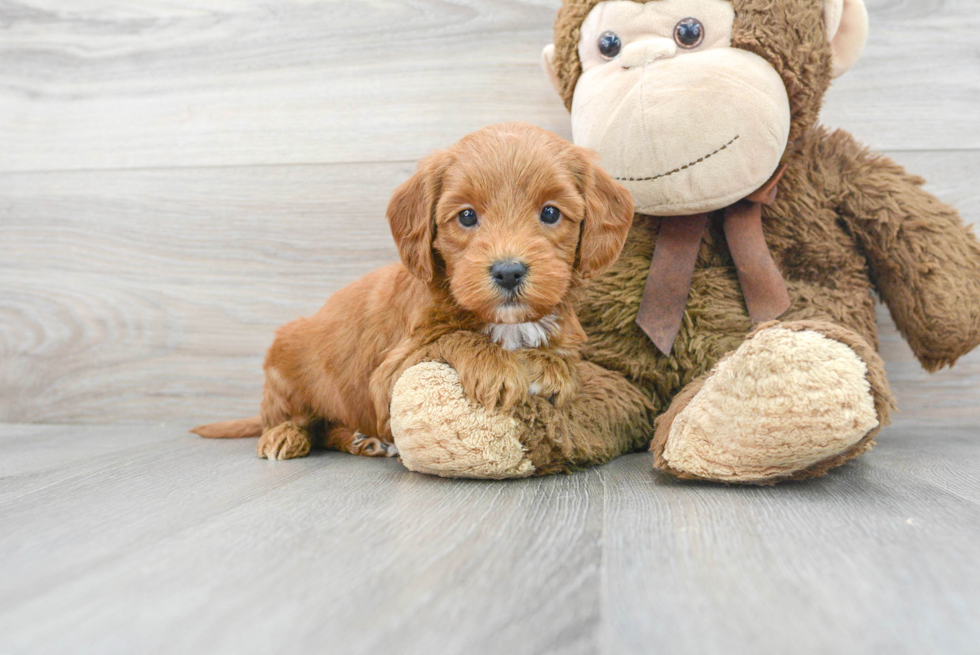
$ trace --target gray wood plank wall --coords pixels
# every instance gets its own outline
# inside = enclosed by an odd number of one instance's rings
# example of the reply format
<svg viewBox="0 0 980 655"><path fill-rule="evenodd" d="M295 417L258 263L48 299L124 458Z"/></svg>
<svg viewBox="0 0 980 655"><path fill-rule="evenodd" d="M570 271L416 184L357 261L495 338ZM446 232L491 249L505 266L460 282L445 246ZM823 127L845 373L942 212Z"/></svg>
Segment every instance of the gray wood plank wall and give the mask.
<svg viewBox="0 0 980 655"><path fill-rule="evenodd" d="M262 379L259 365L276 325L316 310L328 294L396 255L382 215L390 193L424 154L488 123L522 119L569 136L568 117L539 69L539 52L548 41L557 0L330 0L65 2L61 0L0 0L0 422L191 421L255 413ZM980 2L976 0L868 0L872 23L871 40L861 63L833 86L822 117L827 125L842 127L930 180L929 189L960 208L969 223L980 214ZM882 310L883 350L905 417L979 416L980 353L933 377L922 372Z"/></svg>

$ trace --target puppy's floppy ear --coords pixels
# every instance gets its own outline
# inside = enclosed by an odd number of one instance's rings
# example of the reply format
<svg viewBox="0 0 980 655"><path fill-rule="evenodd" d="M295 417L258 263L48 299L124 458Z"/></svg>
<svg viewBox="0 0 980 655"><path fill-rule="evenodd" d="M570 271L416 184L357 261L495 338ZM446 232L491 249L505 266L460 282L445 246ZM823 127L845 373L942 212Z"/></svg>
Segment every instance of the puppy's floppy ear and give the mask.
<svg viewBox="0 0 980 655"><path fill-rule="evenodd" d="M633 219L634 205L631 194L595 162L596 154L581 148L577 148L582 168L579 177L585 204L585 214L582 225L579 249L578 268L584 278L594 277L603 272L616 261L623 247Z"/></svg>
<svg viewBox="0 0 980 655"><path fill-rule="evenodd" d="M432 245L435 234L435 210L441 191L442 177L452 158L444 151L439 151L421 161L412 177L395 190L387 209L387 219L402 262L414 276L425 282L431 282L434 276L434 255Z"/></svg>

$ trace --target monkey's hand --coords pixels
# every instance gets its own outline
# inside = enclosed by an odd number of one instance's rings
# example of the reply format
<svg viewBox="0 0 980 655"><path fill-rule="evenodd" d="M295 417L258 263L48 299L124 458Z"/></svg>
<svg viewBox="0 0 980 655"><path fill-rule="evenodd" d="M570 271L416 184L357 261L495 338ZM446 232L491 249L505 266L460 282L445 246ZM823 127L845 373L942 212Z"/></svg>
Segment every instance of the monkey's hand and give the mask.
<svg viewBox="0 0 980 655"><path fill-rule="evenodd" d="M920 188L924 180L907 174L901 167L888 159L865 150L845 133L837 132L829 138L836 140L835 150L843 154L841 185L842 191L841 217L862 246L882 298L889 308L897 326L924 367L930 372L951 364L980 344L980 244L955 210Z"/></svg>

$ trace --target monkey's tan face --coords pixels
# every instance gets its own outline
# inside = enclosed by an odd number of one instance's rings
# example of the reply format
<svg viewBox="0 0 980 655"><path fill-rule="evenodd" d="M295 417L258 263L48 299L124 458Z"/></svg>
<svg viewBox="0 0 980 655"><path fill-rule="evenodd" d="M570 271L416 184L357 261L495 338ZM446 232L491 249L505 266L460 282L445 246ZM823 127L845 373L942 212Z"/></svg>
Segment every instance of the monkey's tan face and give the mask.
<svg viewBox="0 0 980 655"><path fill-rule="evenodd" d="M573 142L598 151L606 170L631 191L638 212L661 216L693 214L724 208L761 187L774 173L785 150L790 128L790 108L786 89L779 75L765 59L730 45L735 12L729 0L658 0L642 3L625 0L611 0L597 4L582 25L579 54L584 69L575 89L572 110Z"/></svg>

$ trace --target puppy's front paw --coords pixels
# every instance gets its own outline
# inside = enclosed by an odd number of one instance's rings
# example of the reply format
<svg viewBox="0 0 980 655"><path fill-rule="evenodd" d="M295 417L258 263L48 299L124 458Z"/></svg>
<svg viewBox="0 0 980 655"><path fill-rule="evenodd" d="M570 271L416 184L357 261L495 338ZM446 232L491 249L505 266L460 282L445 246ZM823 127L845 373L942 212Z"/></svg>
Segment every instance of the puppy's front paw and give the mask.
<svg viewBox="0 0 980 655"><path fill-rule="evenodd" d="M527 376L531 380L529 392L534 395L538 395L548 399L557 407L562 407L578 394L579 388L579 379L573 362L568 359L549 353L537 351L530 351L524 355L524 362L527 369Z"/></svg>
<svg viewBox="0 0 980 655"><path fill-rule="evenodd" d="M257 447L257 457L273 460L283 460L305 456L309 453L311 445L307 431L292 421L281 424L265 431L260 438Z"/></svg>
<svg viewBox="0 0 980 655"><path fill-rule="evenodd" d="M500 358L495 361L461 367L459 374L460 384L466 396L488 409L508 411L529 393L529 381L525 371L509 358Z"/></svg>

